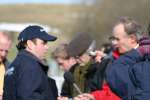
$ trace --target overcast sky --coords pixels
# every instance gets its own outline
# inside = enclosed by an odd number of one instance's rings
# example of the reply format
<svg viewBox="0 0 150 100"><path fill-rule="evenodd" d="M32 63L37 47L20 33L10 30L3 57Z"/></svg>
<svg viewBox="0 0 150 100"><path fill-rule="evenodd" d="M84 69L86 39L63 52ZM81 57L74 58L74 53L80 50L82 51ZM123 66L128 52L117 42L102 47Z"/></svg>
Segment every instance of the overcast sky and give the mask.
<svg viewBox="0 0 150 100"><path fill-rule="evenodd" d="M22 3L54 3L58 4L59 3L64 4L77 3L81 0L0 0L0 4L9 4Z"/></svg>

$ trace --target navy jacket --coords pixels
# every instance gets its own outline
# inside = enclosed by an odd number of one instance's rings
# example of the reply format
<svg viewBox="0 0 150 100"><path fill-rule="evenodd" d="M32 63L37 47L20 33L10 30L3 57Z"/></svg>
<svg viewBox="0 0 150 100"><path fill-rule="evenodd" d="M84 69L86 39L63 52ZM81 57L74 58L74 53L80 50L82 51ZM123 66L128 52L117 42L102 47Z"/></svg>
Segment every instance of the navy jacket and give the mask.
<svg viewBox="0 0 150 100"><path fill-rule="evenodd" d="M53 94L52 93L51 87L49 85L48 77L44 71L43 70L44 65L33 55L25 50L21 50L15 59L10 66L10 67L7 71L5 76L4 85L4 91L3 100L56 100Z"/></svg>
<svg viewBox="0 0 150 100"><path fill-rule="evenodd" d="M129 72L129 68L135 64L139 61L141 60L141 58L139 54L136 50L131 50L130 52L122 56L117 60L113 63L107 67L106 72L106 79L109 85L113 92L114 92L124 100L131 100L131 97L135 91L135 88L131 80L130 81Z"/></svg>
<svg viewBox="0 0 150 100"><path fill-rule="evenodd" d="M132 81L135 87L135 91L133 95L132 94L132 99L135 100L150 100L150 55L146 55L146 57L145 55L141 61L137 63L129 69L129 74Z"/></svg>

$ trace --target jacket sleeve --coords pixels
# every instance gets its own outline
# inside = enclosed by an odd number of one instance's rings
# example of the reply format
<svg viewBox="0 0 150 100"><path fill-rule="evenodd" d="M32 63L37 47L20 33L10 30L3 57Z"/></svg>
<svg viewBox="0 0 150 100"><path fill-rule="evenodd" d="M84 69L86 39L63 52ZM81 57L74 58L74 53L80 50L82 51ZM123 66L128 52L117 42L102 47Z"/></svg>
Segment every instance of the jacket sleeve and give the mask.
<svg viewBox="0 0 150 100"><path fill-rule="evenodd" d="M42 81L42 76L43 72L42 71L37 63L34 63L30 61L31 62L25 62L27 63L23 62L25 63L21 65L24 67L21 67L20 65L19 72L20 73L18 77L17 82L18 83L17 86L18 99L21 100L44 100L44 94L42 94L43 88L40 86L45 83L43 82Z"/></svg>
<svg viewBox="0 0 150 100"><path fill-rule="evenodd" d="M53 96L54 96L55 100L57 100L58 94L58 92L55 80L49 77L48 79L50 87L51 87Z"/></svg>
<svg viewBox="0 0 150 100"><path fill-rule="evenodd" d="M95 65L90 67L92 67L96 66L95 71L96 72L92 72L91 75L93 74L93 78L92 76L89 84L89 87L92 92L93 91L97 90L102 89L102 87L104 80L105 71L107 66L110 61L110 59L104 59L104 61L103 59L101 63L92 64Z"/></svg>
<svg viewBox="0 0 150 100"><path fill-rule="evenodd" d="M150 76L149 78L150 74L150 56L147 56L145 59L145 61L140 62L136 64L130 68L129 73L131 79L136 88L136 89L132 97L133 97L133 100L149 100L150 96L150 91L149 93L150 89L150 85L149 87L150 81Z"/></svg>
<svg viewBox="0 0 150 100"><path fill-rule="evenodd" d="M73 87L70 83L69 85L66 81L64 81L61 92L61 96L63 96L71 98L73 97L72 93L73 91Z"/></svg>

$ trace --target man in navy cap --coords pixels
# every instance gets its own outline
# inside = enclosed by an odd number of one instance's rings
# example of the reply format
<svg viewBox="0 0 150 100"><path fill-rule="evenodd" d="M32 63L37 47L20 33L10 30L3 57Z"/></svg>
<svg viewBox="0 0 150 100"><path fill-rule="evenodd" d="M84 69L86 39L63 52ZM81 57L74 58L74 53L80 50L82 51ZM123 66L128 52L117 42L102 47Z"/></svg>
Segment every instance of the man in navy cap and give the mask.
<svg viewBox="0 0 150 100"><path fill-rule="evenodd" d="M34 25L35 26L29 26L22 31L18 37L18 42L19 40L17 47L19 51L18 55L17 56L10 66L6 73L5 77L4 86L4 91L3 100L56 100L52 91L52 88L48 80L48 76L46 74L45 68L45 64L42 63L42 60L45 54L48 50L47 40L48 41L55 41L57 38L53 36L48 34L42 27Z"/></svg>

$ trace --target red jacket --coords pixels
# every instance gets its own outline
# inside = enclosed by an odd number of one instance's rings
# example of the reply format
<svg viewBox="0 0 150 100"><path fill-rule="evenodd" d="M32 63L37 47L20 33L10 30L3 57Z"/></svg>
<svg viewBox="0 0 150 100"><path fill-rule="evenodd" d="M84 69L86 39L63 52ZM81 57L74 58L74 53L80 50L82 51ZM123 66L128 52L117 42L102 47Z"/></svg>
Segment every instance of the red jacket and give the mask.
<svg viewBox="0 0 150 100"><path fill-rule="evenodd" d="M121 100L119 97L112 92L107 84L104 84L102 90L98 90L91 93L95 98L95 100Z"/></svg>

